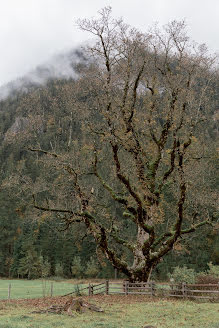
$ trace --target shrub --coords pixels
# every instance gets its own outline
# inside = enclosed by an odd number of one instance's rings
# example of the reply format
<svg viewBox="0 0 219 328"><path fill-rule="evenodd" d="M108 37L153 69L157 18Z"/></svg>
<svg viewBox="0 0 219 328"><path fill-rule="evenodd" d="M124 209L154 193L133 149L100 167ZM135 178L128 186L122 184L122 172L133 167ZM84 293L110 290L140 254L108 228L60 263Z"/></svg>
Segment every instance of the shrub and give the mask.
<svg viewBox="0 0 219 328"><path fill-rule="evenodd" d="M176 283L181 283L194 284L195 282L196 273L195 272L193 269L190 269L185 266L181 267L177 266L178 267L175 267L172 274L168 274L168 277L174 281Z"/></svg>
<svg viewBox="0 0 219 328"><path fill-rule="evenodd" d="M211 261L210 263L208 263L209 270L206 271L208 272L201 273L197 276L196 281L197 284L218 284L219 282L219 266L217 265L213 265Z"/></svg>
<svg viewBox="0 0 219 328"><path fill-rule="evenodd" d="M196 283L199 284L218 284L219 282L219 277L213 276L209 274L201 273L203 274L199 274L196 278Z"/></svg>
<svg viewBox="0 0 219 328"><path fill-rule="evenodd" d="M212 276L217 277L219 278L219 265L213 265L211 261L209 264L208 262L209 270L208 269L207 273Z"/></svg>

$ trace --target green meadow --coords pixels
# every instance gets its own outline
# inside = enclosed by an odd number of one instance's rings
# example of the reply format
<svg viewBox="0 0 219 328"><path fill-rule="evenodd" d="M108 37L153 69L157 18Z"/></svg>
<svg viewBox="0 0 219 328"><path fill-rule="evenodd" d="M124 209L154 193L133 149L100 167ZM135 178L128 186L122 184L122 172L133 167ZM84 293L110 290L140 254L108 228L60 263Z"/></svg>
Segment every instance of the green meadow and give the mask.
<svg viewBox="0 0 219 328"><path fill-rule="evenodd" d="M38 298L52 295L51 294L51 290L53 296L60 296L71 292L75 290L75 286L76 286L74 281L65 281L35 280L12 280L0 279L0 300L8 299L8 295L9 283L11 287L10 294L10 299L34 298ZM80 283L78 286L82 286Z"/></svg>
<svg viewBox="0 0 219 328"><path fill-rule="evenodd" d="M0 328L49 328L53 327L68 328L96 328L100 327L109 328L142 328L146 326L152 326L158 328L219 328L219 304L207 302L201 303L191 301L170 299L168 300L153 299L146 296L105 295L99 296L97 295L90 297L83 295L89 302L96 304L104 309L104 313L100 313L87 311L81 314L74 313L73 318L66 314L36 313L32 313L33 310L46 309L57 302L65 302L66 298L60 298L59 296L69 293L75 290L75 286L87 287L87 281L66 280L62 281L24 280L8 280L0 279ZM11 301L7 301L8 295L8 289L9 283L11 286ZM54 298L49 298L51 291L51 283L52 285Z"/></svg>
<svg viewBox="0 0 219 328"><path fill-rule="evenodd" d="M96 296L90 301L100 305L104 309L104 313L91 312L87 312L80 314L75 313L73 317L67 315L49 314L36 314L30 313L34 310L28 305L4 302L0 302L0 328L49 328L53 327L66 328L96 328L100 327L109 328L142 328L149 325L158 328L219 328L219 308L218 304L208 303L196 303L187 301L163 300L148 300L146 297L144 302L141 298L138 303L138 298L134 300L125 296L114 297L110 296L106 296L98 297Z"/></svg>

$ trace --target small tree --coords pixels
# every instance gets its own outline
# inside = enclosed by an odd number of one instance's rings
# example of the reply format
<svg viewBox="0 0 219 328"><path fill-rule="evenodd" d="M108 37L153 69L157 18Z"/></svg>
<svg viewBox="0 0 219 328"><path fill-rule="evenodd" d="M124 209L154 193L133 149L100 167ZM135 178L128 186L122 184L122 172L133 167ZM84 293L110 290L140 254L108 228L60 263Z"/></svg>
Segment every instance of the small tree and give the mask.
<svg viewBox="0 0 219 328"><path fill-rule="evenodd" d="M61 263L57 263L55 266L55 275L58 277L63 277L64 276L63 267Z"/></svg>
<svg viewBox="0 0 219 328"><path fill-rule="evenodd" d="M91 33L96 39L93 45L86 48L91 60L89 65L81 69L79 78L75 86L75 106L79 109L84 120L82 124L83 137L77 142L68 143L68 152L57 153L32 147L32 151L40 152L44 156L47 168L51 164L55 177L52 181L51 204L38 204L37 195L33 195L35 208L56 214L65 222L67 227L72 224L78 224L81 230L82 224L93 237L97 245L97 254L104 254L113 265L131 280L147 281L150 272L168 252L172 250L177 241L205 224L210 224L211 218L210 205L211 195L203 178L206 169L203 160L207 146L206 135L202 132L207 130L206 121L211 109L211 85L214 75L214 58L208 55L205 47L191 43L185 32L185 23L173 21L160 32L157 27L147 33L142 33L111 17L111 8L104 8L100 13L100 19L80 20L78 24L81 30ZM78 276L81 271L81 263L77 257L73 266L73 274ZM56 200L59 206L52 206ZM48 179L51 183L51 174Z"/></svg>
<svg viewBox="0 0 219 328"><path fill-rule="evenodd" d="M46 258L46 260L42 258L44 257L40 256L39 259L40 266L41 270L41 278L45 278L49 277L50 271L51 266L48 260Z"/></svg>
<svg viewBox="0 0 219 328"><path fill-rule="evenodd" d="M75 256L73 260L73 262L71 268L72 273L73 277L77 278L81 278L83 274L84 269L81 262L81 258L79 256Z"/></svg>
<svg viewBox="0 0 219 328"><path fill-rule="evenodd" d="M91 257L87 264L85 274L87 277L96 278L99 271L98 265L97 262L94 257Z"/></svg>
<svg viewBox="0 0 219 328"><path fill-rule="evenodd" d="M26 277L28 279L33 279L41 277L42 272L41 269L40 257L37 255L36 251L32 248L31 248L26 252L24 257L20 259L19 264L18 274L22 276L22 277Z"/></svg>

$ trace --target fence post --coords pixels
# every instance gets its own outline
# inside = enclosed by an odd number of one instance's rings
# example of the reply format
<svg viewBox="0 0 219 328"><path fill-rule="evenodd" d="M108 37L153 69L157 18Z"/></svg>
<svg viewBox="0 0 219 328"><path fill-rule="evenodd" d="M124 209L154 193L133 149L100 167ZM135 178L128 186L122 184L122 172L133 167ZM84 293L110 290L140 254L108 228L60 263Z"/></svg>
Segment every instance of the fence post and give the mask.
<svg viewBox="0 0 219 328"><path fill-rule="evenodd" d="M186 295L186 292L185 283L182 283L182 293L184 299Z"/></svg>
<svg viewBox="0 0 219 328"><path fill-rule="evenodd" d="M182 285L183 284L179 283L175 286L175 290L174 295L182 295L180 294L182 289Z"/></svg>
<svg viewBox="0 0 219 328"><path fill-rule="evenodd" d="M53 282L51 282L50 296L53 297Z"/></svg>
<svg viewBox="0 0 219 328"><path fill-rule="evenodd" d="M123 282L123 290L126 296L127 294L128 296L128 281L126 280L124 281Z"/></svg>
<svg viewBox="0 0 219 328"><path fill-rule="evenodd" d="M174 293L174 288L173 283L174 285L174 280L172 277L170 280L170 290L169 295L173 295Z"/></svg>
<svg viewBox="0 0 219 328"><path fill-rule="evenodd" d="M151 282L151 296L155 296L155 283L153 282Z"/></svg>
<svg viewBox="0 0 219 328"><path fill-rule="evenodd" d="M11 282L8 287L8 301L10 301L11 297Z"/></svg>
<svg viewBox="0 0 219 328"><path fill-rule="evenodd" d="M127 281L125 281L125 295L128 295L128 286L129 282Z"/></svg>
<svg viewBox="0 0 219 328"><path fill-rule="evenodd" d="M106 280L106 295L109 295L109 282L110 281Z"/></svg>
<svg viewBox="0 0 219 328"><path fill-rule="evenodd" d="M189 287L188 289L186 282L184 285L184 293L186 298L190 297L189 296L189 291L188 293L189 289Z"/></svg>
<svg viewBox="0 0 219 328"><path fill-rule="evenodd" d="M93 285L89 283L89 296L93 295Z"/></svg>

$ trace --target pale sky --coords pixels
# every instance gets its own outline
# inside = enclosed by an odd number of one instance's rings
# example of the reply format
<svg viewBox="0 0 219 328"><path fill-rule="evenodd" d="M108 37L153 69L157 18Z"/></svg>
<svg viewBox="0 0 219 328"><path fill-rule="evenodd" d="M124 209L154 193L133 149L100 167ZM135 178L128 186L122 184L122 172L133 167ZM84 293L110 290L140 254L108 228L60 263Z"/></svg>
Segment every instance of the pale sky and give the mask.
<svg viewBox="0 0 219 328"><path fill-rule="evenodd" d="M128 0L18 0L0 0L0 86L31 71L38 65L48 61L51 57L60 52L68 51L91 37L78 31L75 22L78 18L86 18L96 16L98 10L106 6L111 6L115 17L123 17L125 22L140 29L142 31L146 31L155 22L163 25L174 19L180 20L186 19L188 27L188 31L191 38L199 43L206 43L209 48L212 52L219 52L219 0Z"/></svg>

